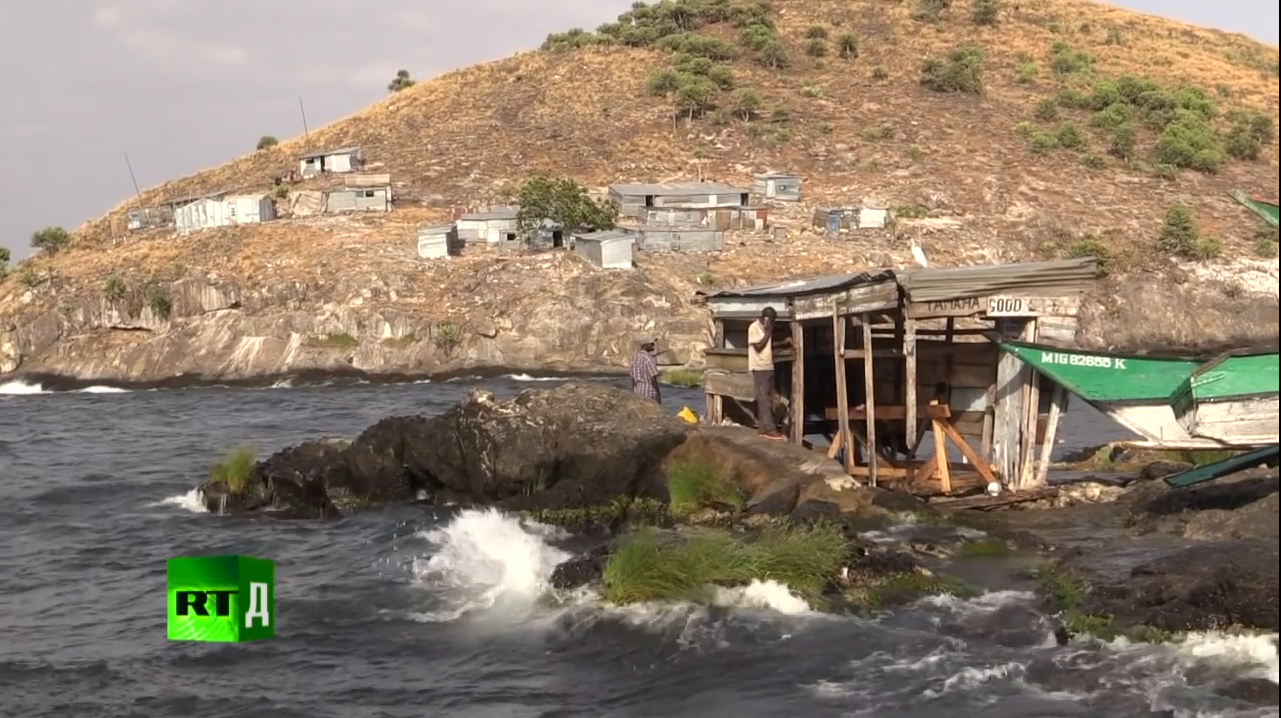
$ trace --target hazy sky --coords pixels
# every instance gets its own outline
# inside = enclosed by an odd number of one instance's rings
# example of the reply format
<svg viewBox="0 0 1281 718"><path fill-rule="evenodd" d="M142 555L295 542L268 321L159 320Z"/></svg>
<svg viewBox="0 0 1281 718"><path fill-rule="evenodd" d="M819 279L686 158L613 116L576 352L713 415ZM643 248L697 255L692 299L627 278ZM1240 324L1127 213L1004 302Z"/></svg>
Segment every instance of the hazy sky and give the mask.
<svg viewBox="0 0 1281 718"><path fill-rule="evenodd" d="M134 193L124 155L128 153L141 188L224 162L249 150L265 133L284 138L302 133L297 98L304 98L309 126L316 127L353 112L385 95L387 81L403 66L420 80L457 67L537 47L547 33L577 26L593 28L630 6L632 0L471 0L455 4L400 0L355 3L350 0L221 0L215 3L186 0L44 0L15 3L0 16L0 146L3 150L0 244L12 248L15 260L27 256L30 232L50 224L70 228L109 209ZM1275 46L1278 40L1277 0L1122 0L1115 4L1252 35Z"/></svg>

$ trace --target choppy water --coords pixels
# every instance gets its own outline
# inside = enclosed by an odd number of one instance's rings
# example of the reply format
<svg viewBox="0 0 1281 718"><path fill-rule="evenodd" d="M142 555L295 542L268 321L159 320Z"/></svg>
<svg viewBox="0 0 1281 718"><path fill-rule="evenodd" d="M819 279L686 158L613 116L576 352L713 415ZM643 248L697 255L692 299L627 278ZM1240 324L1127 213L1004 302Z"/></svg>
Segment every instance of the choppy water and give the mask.
<svg viewBox="0 0 1281 718"><path fill-rule="evenodd" d="M590 596L547 597L544 582L573 544L549 529L526 527L493 512L445 513L402 507L323 524L231 519L198 513L186 493L228 446L247 442L265 453L316 435L353 435L386 414L440 411L470 386L457 384L16 395L16 386L0 391L0 717L394 718L407 717L672 718L864 716L882 718L977 716L996 718L1278 716L1276 707L1251 707L1217 693L1215 687L1238 676L1277 681L1276 648L1267 640L1208 637L1181 647L1054 646L1044 619L1028 608L1029 594L1005 590L968 601L935 598L875 621L816 616L777 585L726 593L719 609L649 606L616 610L593 605ZM277 561L277 639L240 645L170 643L164 639L164 560L172 555L240 552ZM1072 411L1063 430L1075 443L1100 442L1098 417ZM700 406L695 392L669 392L672 406ZM528 382L488 382L499 395L514 392Z"/></svg>

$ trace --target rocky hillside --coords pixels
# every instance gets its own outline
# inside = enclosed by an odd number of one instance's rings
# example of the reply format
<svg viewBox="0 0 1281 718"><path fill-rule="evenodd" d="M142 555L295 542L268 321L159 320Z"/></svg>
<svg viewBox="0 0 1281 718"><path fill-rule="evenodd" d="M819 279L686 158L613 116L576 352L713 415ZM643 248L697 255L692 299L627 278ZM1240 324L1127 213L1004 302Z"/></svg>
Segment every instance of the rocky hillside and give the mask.
<svg viewBox="0 0 1281 718"><path fill-rule="evenodd" d="M656 329L670 337L680 360L703 340L703 315L687 301L695 284L726 284L903 262L912 239L939 265L1096 253L1107 259L1116 282L1140 283L1100 298L1093 312L1094 340L1172 341L1277 331L1276 236L1227 196L1231 188L1274 199L1277 185L1278 50L1234 35L1077 0L841 0L671 0L636 8L590 32L574 30L547 38L542 49L424 81L328 127L153 189L74 232L69 247L25 264L0 286L0 370L52 371L96 378L155 378L180 371L225 376L336 366L415 371L489 364L597 367L622 362L628 331ZM738 183L767 168L803 174L804 205L776 212L788 235L777 240L743 236L721 257L646 257L632 279L619 283L563 257L471 257L425 265L412 254L414 226L447 217L451 206L488 204L535 171L570 176L587 185L709 176ZM399 210L384 218L285 220L176 238L169 232L123 233L125 210L211 190L266 190L305 150L360 144L374 171L392 173ZM822 241L804 230L812 206L884 202L899 218L891 229L852 241ZM431 340L436 325L455 327L457 339ZM1175 204L1188 208L1168 228L1162 226Z"/></svg>

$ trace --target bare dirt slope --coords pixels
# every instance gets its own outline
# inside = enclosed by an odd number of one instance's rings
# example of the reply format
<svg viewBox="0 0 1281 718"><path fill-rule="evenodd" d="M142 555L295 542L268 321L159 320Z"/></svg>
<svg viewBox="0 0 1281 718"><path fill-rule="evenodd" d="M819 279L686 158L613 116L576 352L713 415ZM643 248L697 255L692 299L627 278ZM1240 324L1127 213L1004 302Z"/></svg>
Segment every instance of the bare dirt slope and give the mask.
<svg viewBox="0 0 1281 718"><path fill-rule="evenodd" d="M420 83L328 127L153 189L75 231L72 247L52 257L37 257L0 286L0 338L58 310L69 326L35 333L58 341L101 329L104 321L71 322L72 306L102 298L106 278L118 274L134 289L198 276L208 283L250 288L309 287L277 305L265 300L254 311L315 312L338 305L358 312L378 302L430 322L461 314L489 325L543 296L538 288L557 281L562 262L527 262L521 273L502 273L502 287L481 287L474 265L508 261L475 257L452 269L422 264L413 257L414 226L447 219L452 207L488 204L535 171L567 175L591 186L705 176L739 183L766 169L803 175L803 205L775 213L788 233L776 241L748 238L720 257L648 257L639 275L673 298L698 284L738 283L904 262L913 240L939 265L1086 254L1106 256L1116 292L1099 300L1095 334L1130 341L1195 339L1206 333L1275 333L1277 284L1276 235L1227 196L1232 188L1275 201L1277 182L1278 51L1245 38L1079 0L1004 2L953 0L777 0L769 5L728 0L683 0L635 10L595 31L549 37L544 49L457 71ZM180 239L162 231L125 234L125 211L214 190L266 191L303 151L360 144L372 171L392 173L399 210L384 219L309 219L212 231ZM818 239L804 229L812 206L883 202L900 220L889 230L838 243ZM1162 220L1175 202L1190 207L1193 227L1160 243ZM374 276L401 289L378 301L347 277ZM26 341L28 366L48 349ZM1209 318L1236 318L1238 326L1209 326ZM680 320L697 324L701 315L688 307Z"/></svg>

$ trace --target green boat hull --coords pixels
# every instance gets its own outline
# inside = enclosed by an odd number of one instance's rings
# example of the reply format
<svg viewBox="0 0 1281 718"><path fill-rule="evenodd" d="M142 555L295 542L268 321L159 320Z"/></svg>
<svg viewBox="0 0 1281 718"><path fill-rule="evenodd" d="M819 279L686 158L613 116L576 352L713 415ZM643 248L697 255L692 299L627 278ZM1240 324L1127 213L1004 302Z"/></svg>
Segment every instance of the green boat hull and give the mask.
<svg viewBox="0 0 1281 718"><path fill-rule="evenodd" d="M1260 351L1243 351L1227 353L1199 367L1172 393L1171 404L1177 420L1190 435L1229 444L1262 446L1279 443L1281 412L1278 401L1281 370L1278 354L1274 349Z"/></svg>
<svg viewBox="0 0 1281 718"><path fill-rule="evenodd" d="M1273 227L1278 227L1278 205L1274 203L1248 197L1243 193L1238 190L1233 190L1230 194L1238 203L1255 213L1268 224Z"/></svg>
<svg viewBox="0 0 1281 718"><path fill-rule="evenodd" d="M1006 340L999 343L1001 350L1016 357L1036 371L1060 385L1154 446L1175 449L1222 448L1233 445L1191 434L1178 420L1170 399L1203 361L1194 357L1143 356L1062 348L1032 343Z"/></svg>

